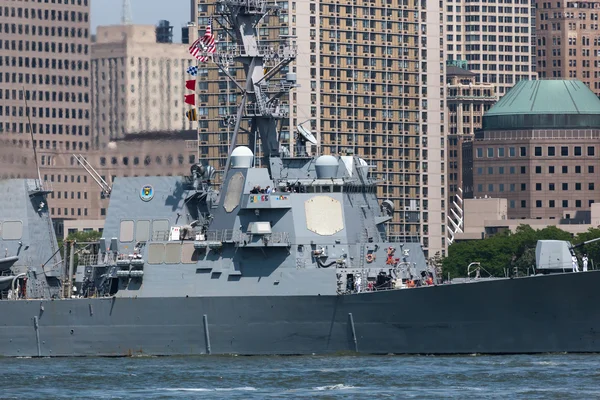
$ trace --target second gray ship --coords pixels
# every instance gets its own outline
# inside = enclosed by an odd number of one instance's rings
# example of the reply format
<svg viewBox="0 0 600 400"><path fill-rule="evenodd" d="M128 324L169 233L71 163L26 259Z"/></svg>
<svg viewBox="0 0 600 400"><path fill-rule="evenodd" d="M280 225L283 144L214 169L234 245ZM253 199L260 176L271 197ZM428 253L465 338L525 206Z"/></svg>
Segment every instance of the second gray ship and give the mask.
<svg viewBox="0 0 600 400"><path fill-rule="evenodd" d="M37 180L11 180L0 183L1 276L0 285L4 297L0 302L0 356L83 356L231 354L324 354L337 352L427 354L478 353L600 352L600 316L594 305L600 302L600 272L560 273L569 266L571 248L564 242L541 245L538 255L538 271L555 273L512 279L477 279L443 285L427 263L419 243L397 243L386 235L385 224L394 213L392 202L376 200L376 182L369 176L369 165L359 157L325 155L310 158L302 149L293 158L280 150L277 121L288 116L277 100L296 85L293 73L275 86L268 81L295 58L293 47L276 48L278 64L265 75L263 60L267 51L256 39L256 23L273 8L262 1L219 0L219 8L235 31L237 60L242 63L247 77L222 187L214 189L214 171L209 165L194 165L189 177L138 177L117 179L111 190L105 229L95 252L80 255L74 287L60 256L48 213L47 192ZM260 168L253 147L235 146L241 118L248 118L261 144ZM315 140L308 132L302 132L306 140Z"/></svg>

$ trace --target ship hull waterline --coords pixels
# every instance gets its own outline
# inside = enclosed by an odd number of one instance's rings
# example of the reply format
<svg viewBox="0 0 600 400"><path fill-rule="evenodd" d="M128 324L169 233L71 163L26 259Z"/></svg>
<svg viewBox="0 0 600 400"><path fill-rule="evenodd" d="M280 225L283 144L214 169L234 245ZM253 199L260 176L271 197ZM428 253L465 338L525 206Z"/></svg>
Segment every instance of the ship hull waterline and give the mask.
<svg viewBox="0 0 600 400"><path fill-rule="evenodd" d="M99 356L220 354L273 355L329 354L348 351L369 354L492 354L570 352L600 352L600 270L584 273L575 273L363 293L343 296L277 296L146 298L109 298L54 300L16 300L0 302L0 356Z"/></svg>

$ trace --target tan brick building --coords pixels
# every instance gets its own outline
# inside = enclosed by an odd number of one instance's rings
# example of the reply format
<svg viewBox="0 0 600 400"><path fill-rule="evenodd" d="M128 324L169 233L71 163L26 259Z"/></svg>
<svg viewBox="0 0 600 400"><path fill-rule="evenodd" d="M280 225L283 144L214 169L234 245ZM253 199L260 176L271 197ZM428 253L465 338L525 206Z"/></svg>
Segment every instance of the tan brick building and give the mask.
<svg viewBox="0 0 600 400"><path fill-rule="evenodd" d="M306 123L317 137L320 145L313 148L313 152L328 154L357 154L374 166L372 173L382 181L377 190L379 198L393 200L396 211L388 232L406 241L422 241L426 254L445 253L446 171L446 156L443 111L443 58L440 50L441 22L439 4L435 2L376 0L366 3L306 0L276 2L283 7L279 14L270 16L258 27L261 43L270 43L276 48L281 37L290 36L290 44L298 46L298 58L284 72L295 72L301 86L282 102L290 109L290 119L284 122L281 131L284 145L293 149L296 124ZM231 127L222 123L224 115L235 112L237 102L235 86L229 84L212 63L204 67L198 79L204 83L209 102L201 102L199 110L205 124L200 126L200 154L211 161L216 169L223 170ZM213 0L198 0L196 21L201 32L215 9ZM221 35L215 23L220 48L226 45L227 35ZM239 79L243 76L232 66L231 70ZM209 132L218 134L201 136Z"/></svg>
<svg viewBox="0 0 600 400"><path fill-rule="evenodd" d="M104 149L110 141L123 138L129 135L144 132L173 132L194 129L197 123L188 120L184 113L194 107L184 103L184 96L195 93L185 88L185 80L194 78L186 73L186 69L196 62L188 52L188 44L156 43L156 28L151 25L117 25L97 27L96 41L92 46L91 68L92 83L93 115L92 140L95 148Z"/></svg>
<svg viewBox="0 0 600 400"><path fill-rule="evenodd" d="M90 199L78 200L76 195L71 197L70 193L85 193L90 188L80 176L82 172L63 155L68 152L85 152L90 146L90 43L89 0L52 2L0 0L0 98L0 138L8 141L26 155L26 172L8 173L8 177L31 175L31 167L34 163L31 139L27 118L26 98L31 118L34 144L37 148L42 178L47 177L53 188L61 197L53 201L54 211L52 215L59 224L62 219L70 219L91 214L92 205ZM55 182L50 182L52 175ZM69 193L65 200L64 193Z"/></svg>
<svg viewBox="0 0 600 400"><path fill-rule="evenodd" d="M579 79L592 89L596 95L600 95L600 33L599 28L600 2L586 1L562 1L558 2L546 1L539 1L537 9L537 60L539 75L541 79Z"/></svg>
<svg viewBox="0 0 600 400"><path fill-rule="evenodd" d="M472 153L472 164L466 163L463 171L467 198L480 197L506 198L508 202L508 218L542 218L584 221L589 215L590 205L600 200L597 174L600 169L600 101L589 88L580 81L541 80L520 82L484 116L482 131L476 134L474 141L465 144L465 153Z"/></svg>

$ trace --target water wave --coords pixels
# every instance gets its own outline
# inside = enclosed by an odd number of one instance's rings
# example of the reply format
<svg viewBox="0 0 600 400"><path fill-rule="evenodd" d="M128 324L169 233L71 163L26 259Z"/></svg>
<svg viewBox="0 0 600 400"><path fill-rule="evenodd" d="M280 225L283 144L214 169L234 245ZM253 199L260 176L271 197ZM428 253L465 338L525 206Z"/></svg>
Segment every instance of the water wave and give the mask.
<svg viewBox="0 0 600 400"><path fill-rule="evenodd" d="M313 390L322 391L337 390L341 390L356 389L358 388L354 386L350 386L342 384L334 384L336 385L331 385L323 386L313 387Z"/></svg>
<svg viewBox="0 0 600 400"><path fill-rule="evenodd" d="M224 388L164 388L159 390L169 391L190 392L207 392L230 391L256 391L257 389L253 387L247 386L249 387Z"/></svg>

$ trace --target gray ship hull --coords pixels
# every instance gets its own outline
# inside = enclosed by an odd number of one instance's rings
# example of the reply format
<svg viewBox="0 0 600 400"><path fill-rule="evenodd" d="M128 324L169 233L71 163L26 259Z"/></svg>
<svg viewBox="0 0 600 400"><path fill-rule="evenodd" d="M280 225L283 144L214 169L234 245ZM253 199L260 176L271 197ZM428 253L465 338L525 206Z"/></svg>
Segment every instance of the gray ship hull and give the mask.
<svg viewBox="0 0 600 400"><path fill-rule="evenodd" d="M117 356L141 354L149 355L242 354L322 354L357 350L361 353L438 354L483 353L590 352L600 352L600 313L597 306L600 302L600 270L586 273L554 275L365 293L343 296L164 298L115 298L42 301L5 301L1 303L0 354L6 356Z"/></svg>

